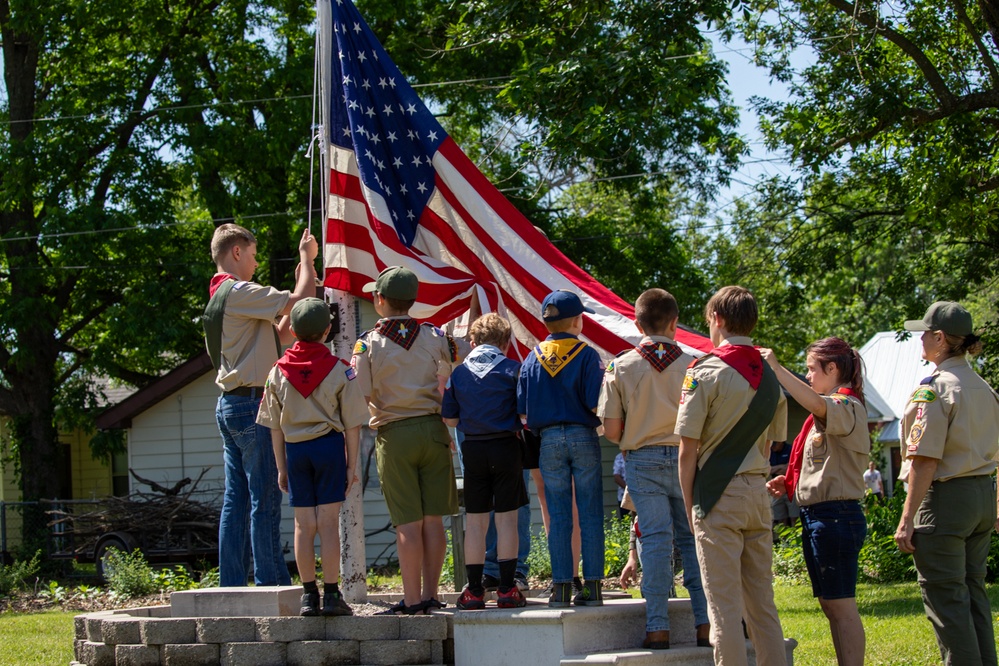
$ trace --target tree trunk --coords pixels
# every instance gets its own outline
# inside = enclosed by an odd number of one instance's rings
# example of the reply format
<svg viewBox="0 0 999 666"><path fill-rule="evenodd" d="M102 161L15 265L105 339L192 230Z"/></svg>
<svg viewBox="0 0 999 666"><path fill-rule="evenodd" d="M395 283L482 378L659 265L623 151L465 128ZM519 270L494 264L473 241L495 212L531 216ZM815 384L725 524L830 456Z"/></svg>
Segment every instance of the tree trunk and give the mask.
<svg viewBox="0 0 999 666"><path fill-rule="evenodd" d="M984 20L992 38L993 53L999 53L999 1L995 0L979 0L979 5Z"/></svg>

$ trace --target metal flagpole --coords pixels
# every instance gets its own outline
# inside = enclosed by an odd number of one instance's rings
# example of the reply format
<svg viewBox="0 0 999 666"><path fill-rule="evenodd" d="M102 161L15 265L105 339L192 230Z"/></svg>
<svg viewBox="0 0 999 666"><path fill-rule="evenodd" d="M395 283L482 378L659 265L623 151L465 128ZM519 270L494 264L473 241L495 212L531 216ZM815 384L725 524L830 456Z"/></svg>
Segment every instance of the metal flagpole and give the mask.
<svg viewBox="0 0 999 666"><path fill-rule="evenodd" d="M364 603L366 599L366 553L364 535L364 508L362 483L354 483L351 488L341 509L340 518L341 564L341 592L347 603ZM322 246L326 247L327 208L329 193L329 144L327 135L331 104L330 65L334 46L331 40L333 22L330 0L317 0L317 52L320 106L320 127L318 147L320 152L322 191ZM357 311L355 298L347 292L341 290L325 289L326 301L336 306L339 319L339 331L332 341L334 353L341 358L349 359L357 336ZM360 452L357 465L360 469Z"/></svg>

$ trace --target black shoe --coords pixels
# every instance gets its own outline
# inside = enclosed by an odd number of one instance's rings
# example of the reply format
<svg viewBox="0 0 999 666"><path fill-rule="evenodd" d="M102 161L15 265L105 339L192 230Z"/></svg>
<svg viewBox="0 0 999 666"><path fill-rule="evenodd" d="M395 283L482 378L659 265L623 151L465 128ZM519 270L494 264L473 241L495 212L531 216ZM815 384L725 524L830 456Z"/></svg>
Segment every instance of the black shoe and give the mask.
<svg viewBox="0 0 999 666"><path fill-rule="evenodd" d="M601 581L596 580L594 581L586 581L582 588L573 598L573 604L577 606L603 606L601 586Z"/></svg>
<svg viewBox="0 0 999 666"><path fill-rule="evenodd" d="M484 574L482 578L482 587L484 591L495 591L498 589L500 581L493 576L486 574Z"/></svg>
<svg viewBox="0 0 999 666"><path fill-rule="evenodd" d="M342 596L339 592L329 591L325 591L323 598L323 607L321 613L324 616L348 616L353 615L352 609L344 600Z"/></svg>
<svg viewBox="0 0 999 666"><path fill-rule="evenodd" d="M536 598L541 599L548 599L552 594L554 590L554 583L549 583L547 587L542 591L538 594Z"/></svg>
<svg viewBox="0 0 999 666"><path fill-rule="evenodd" d="M552 587L552 592L548 600L549 606L555 608L566 608L571 605L572 597L572 587L570 583L554 583Z"/></svg>
<svg viewBox="0 0 999 666"><path fill-rule="evenodd" d="M300 616L317 616L320 614L319 603L319 593L318 592L307 592L302 595L301 600Z"/></svg>

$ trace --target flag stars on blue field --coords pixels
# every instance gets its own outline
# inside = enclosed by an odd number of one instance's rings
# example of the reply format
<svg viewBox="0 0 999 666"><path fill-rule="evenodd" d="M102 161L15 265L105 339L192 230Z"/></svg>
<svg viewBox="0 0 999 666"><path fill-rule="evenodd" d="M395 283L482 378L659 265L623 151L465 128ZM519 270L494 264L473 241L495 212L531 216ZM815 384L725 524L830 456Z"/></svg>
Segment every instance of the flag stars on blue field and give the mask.
<svg viewBox="0 0 999 666"><path fill-rule="evenodd" d="M420 101L405 79L388 57L382 58L384 50L350 3L337 2L334 12L334 30L337 53L332 59L334 81L342 81L340 92L334 99L343 99L330 112L330 141L354 152L360 177L366 187L384 198L397 232L404 243L411 244L415 235L416 227L433 191L435 174L432 158L447 135L430 112Z"/></svg>

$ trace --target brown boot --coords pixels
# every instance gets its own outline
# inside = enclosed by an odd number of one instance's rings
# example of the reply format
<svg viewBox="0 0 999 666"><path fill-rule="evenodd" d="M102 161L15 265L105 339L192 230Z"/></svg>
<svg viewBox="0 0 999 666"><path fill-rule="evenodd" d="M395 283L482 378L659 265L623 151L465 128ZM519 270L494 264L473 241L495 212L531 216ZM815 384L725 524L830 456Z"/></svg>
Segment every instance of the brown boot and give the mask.
<svg viewBox="0 0 999 666"><path fill-rule="evenodd" d="M669 637L669 630L657 631L647 632L645 640L643 642L643 648L655 650L664 650L670 648Z"/></svg>
<svg viewBox="0 0 999 666"><path fill-rule="evenodd" d="M699 647L712 647L710 640L710 624L708 623L695 626L696 634L696 645Z"/></svg>

